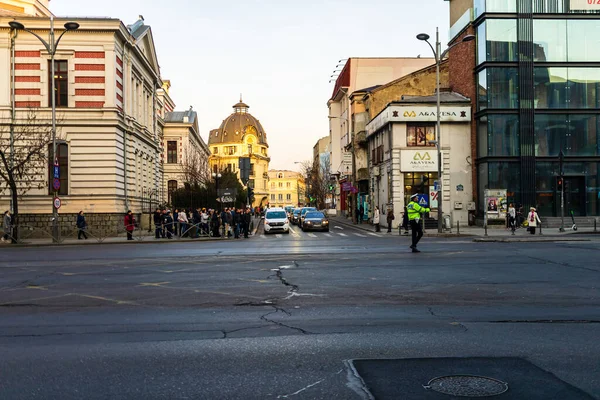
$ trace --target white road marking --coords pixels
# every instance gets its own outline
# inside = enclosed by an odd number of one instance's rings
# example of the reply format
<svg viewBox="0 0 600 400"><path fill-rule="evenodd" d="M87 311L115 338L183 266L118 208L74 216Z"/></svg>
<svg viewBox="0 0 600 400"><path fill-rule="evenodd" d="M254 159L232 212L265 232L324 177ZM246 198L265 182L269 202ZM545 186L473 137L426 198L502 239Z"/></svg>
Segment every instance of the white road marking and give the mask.
<svg viewBox="0 0 600 400"><path fill-rule="evenodd" d="M324 235L328 237L332 237L333 236L329 233L324 233Z"/></svg>
<svg viewBox="0 0 600 400"><path fill-rule="evenodd" d="M339 233L339 235L346 237L347 237L347 235L343 233Z"/></svg>
<svg viewBox="0 0 600 400"><path fill-rule="evenodd" d="M262 234L264 235L259 235L260 238L265 239L266 239L266 234Z"/></svg>
<svg viewBox="0 0 600 400"><path fill-rule="evenodd" d="M294 235L295 237L299 237L300 236L296 231L291 228L289 228L290 233Z"/></svg>
<svg viewBox="0 0 600 400"><path fill-rule="evenodd" d="M274 235L278 238L282 238L282 236L283 235L279 234Z"/></svg>
<svg viewBox="0 0 600 400"><path fill-rule="evenodd" d="M308 236L315 238L318 237L316 235L312 233L308 233Z"/></svg>
<svg viewBox="0 0 600 400"><path fill-rule="evenodd" d="M345 228L338 226L334 226L335 229L338 229L343 230Z"/></svg>
<svg viewBox="0 0 600 400"><path fill-rule="evenodd" d="M363 237L363 238L367 236L364 235L359 233L355 233L353 234L359 237Z"/></svg>
<svg viewBox="0 0 600 400"><path fill-rule="evenodd" d="M381 237L381 236L375 233L370 232L367 234L377 237Z"/></svg>

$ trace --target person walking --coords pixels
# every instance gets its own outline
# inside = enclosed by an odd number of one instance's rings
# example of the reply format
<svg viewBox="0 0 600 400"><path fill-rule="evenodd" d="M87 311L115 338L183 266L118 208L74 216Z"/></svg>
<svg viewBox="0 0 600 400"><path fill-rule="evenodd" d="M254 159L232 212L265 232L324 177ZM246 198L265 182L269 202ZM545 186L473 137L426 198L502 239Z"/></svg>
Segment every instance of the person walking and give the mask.
<svg viewBox="0 0 600 400"><path fill-rule="evenodd" d="M388 208L386 215L387 225L387 233L391 233L392 229L393 220L395 219L395 216L393 212L392 208Z"/></svg>
<svg viewBox="0 0 600 400"><path fill-rule="evenodd" d="M225 234L227 238L231 238L232 234L233 216L232 211L233 213L233 209L228 209L225 215L226 217L225 231L226 233Z"/></svg>
<svg viewBox="0 0 600 400"><path fill-rule="evenodd" d="M217 210L216 210L212 213L211 220L211 226L213 233L213 237L219 237L221 236L219 232L220 225L219 214Z"/></svg>
<svg viewBox="0 0 600 400"><path fill-rule="evenodd" d="M166 210L163 221L164 227L164 229L166 233L166 237L167 239L171 239L173 238L174 228L174 221L170 210Z"/></svg>
<svg viewBox="0 0 600 400"><path fill-rule="evenodd" d="M78 240L82 240L81 236L83 236L85 240L87 240L87 236L85 232L87 228L87 223L84 216L83 211L80 211L77 216L76 225L78 229Z"/></svg>
<svg viewBox="0 0 600 400"><path fill-rule="evenodd" d="M516 210L513 203L510 203L508 210L508 221L509 229L510 227L513 236L516 228Z"/></svg>
<svg viewBox="0 0 600 400"><path fill-rule="evenodd" d="M402 223L402 227L404 230L405 235L408 235L409 225L408 213L406 205L404 207L403 219Z"/></svg>
<svg viewBox="0 0 600 400"><path fill-rule="evenodd" d="M252 216L251 213L251 209L247 208L245 213L243 214L242 219L242 227L244 235L244 238L248 238L249 230L250 225Z"/></svg>
<svg viewBox="0 0 600 400"><path fill-rule="evenodd" d="M125 229L127 233L127 240L133 240L133 233L135 226L135 219L131 210L128 210L124 220Z"/></svg>
<svg viewBox="0 0 600 400"><path fill-rule="evenodd" d="M162 214L159 208L157 208L154 213L153 216L153 222L155 226L155 239L160 239L162 236Z"/></svg>
<svg viewBox="0 0 600 400"><path fill-rule="evenodd" d="M234 237L237 240L240 236L240 232L241 216L242 218L241 214L242 210L238 209L233 216Z"/></svg>
<svg viewBox="0 0 600 400"><path fill-rule="evenodd" d="M177 236L181 236L180 226L178 218L179 213L179 209L175 209L172 215L172 216L174 223L173 228L174 226L174 234Z"/></svg>
<svg viewBox="0 0 600 400"><path fill-rule="evenodd" d="M425 213L430 212L431 209L420 206L416 201L418 194L414 194L410 197L410 201L407 206L408 218L411 226L412 232L412 243L410 247L413 253L417 253L421 252L417 249L417 245L423 235L422 225L420 224L421 214Z"/></svg>
<svg viewBox="0 0 600 400"><path fill-rule="evenodd" d="M358 217L359 215L358 223L361 224L362 224L365 211L364 206L361 204L358 211L359 211Z"/></svg>
<svg viewBox="0 0 600 400"><path fill-rule="evenodd" d="M8 210L4 212L3 219L3 231L2 242L7 241L11 238L12 222L12 218L10 213Z"/></svg>
<svg viewBox="0 0 600 400"><path fill-rule="evenodd" d="M380 214L378 206L375 206L375 208L373 216L373 223L375 227L375 230L376 232L380 232Z"/></svg>
<svg viewBox="0 0 600 400"><path fill-rule="evenodd" d="M530 234L535 235L536 229L538 223L541 224L541 221L536 211L536 208L532 207L530 207L530 211L528 215L528 225Z"/></svg>
<svg viewBox="0 0 600 400"><path fill-rule="evenodd" d="M185 210L182 210L178 215L177 220L179 224L179 230L180 228L179 236L182 237L188 236L187 227L189 222Z"/></svg>

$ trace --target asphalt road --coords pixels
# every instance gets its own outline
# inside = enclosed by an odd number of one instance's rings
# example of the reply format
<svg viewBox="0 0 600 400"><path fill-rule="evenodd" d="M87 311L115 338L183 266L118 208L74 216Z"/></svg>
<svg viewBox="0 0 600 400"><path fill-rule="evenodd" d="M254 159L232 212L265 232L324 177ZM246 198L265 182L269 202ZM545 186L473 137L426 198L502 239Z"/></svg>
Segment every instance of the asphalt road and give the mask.
<svg viewBox="0 0 600 400"><path fill-rule="evenodd" d="M385 234L371 234L348 227L333 226L330 232L305 233L296 228L288 235L265 235L261 232L249 239L202 242L171 242L0 249L0 399L13 399L367 399L377 392L356 370L352 360L463 357L521 357L592 397L600 398L600 241L541 243L474 243L467 239L422 239L420 254L410 254L408 238ZM515 388L537 382L511 381ZM408 382L421 390L424 381ZM500 398L512 398L510 390ZM400 387L396 398L404 398ZM390 372L389 381L398 379Z"/></svg>

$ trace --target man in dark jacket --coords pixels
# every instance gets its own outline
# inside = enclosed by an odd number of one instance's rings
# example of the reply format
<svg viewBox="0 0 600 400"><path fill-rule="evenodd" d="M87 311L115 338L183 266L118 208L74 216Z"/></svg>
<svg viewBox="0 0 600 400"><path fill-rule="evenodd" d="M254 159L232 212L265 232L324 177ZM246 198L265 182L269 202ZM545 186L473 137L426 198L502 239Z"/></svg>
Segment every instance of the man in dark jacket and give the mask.
<svg viewBox="0 0 600 400"><path fill-rule="evenodd" d="M241 214L241 210L237 209L239 210L236 210L233 216L233 218L234 238L238 239L240 235Z"/></svg>
<svg viewBox="0 0 600 400"><path fill-rule="evenodd" d="M173 228L174 222L172 215L170 210L167 210L164 216L163 222L164 226L164 230L166 231L166 238L171 239L172 239L174 230Z"/></svg>
<svg viewBox="0 0 600 400"><path fill-rule="evenodd" d="M243 214L242 219L242 227L244 234L244 238L248 238L249 229L251 221L251 212L250 208L247 208L245 213Z"/></svg>
<svg viewBox="0 0 600 400"><path fill-rule="evenodd" d="M155 227L155 237L156 239L160 239L162 235L162 221L163 219L162 214L159 208L157 208L153 215L153 220Z"/></svg>

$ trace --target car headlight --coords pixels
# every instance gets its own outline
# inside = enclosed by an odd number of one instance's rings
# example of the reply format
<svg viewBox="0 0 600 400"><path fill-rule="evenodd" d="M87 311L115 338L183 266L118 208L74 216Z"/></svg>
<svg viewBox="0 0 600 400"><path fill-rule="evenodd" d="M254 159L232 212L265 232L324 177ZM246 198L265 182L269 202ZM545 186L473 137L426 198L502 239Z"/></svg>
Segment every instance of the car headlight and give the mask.
<svg viewBox="0 0 600 400"><path fill-rule="evenodd" d="M323 224L328 224L329 221L325 220L326 221L322 221Z"/></svg>
<svg viewBox="0 0 600 400"><path fill-rule="evenodd" d="M309 225L313 223L310 221L305 221L307 225Z"/></svg>

